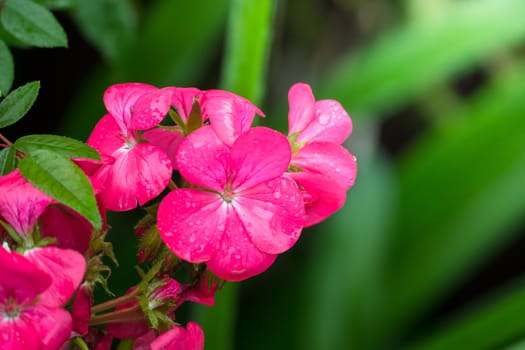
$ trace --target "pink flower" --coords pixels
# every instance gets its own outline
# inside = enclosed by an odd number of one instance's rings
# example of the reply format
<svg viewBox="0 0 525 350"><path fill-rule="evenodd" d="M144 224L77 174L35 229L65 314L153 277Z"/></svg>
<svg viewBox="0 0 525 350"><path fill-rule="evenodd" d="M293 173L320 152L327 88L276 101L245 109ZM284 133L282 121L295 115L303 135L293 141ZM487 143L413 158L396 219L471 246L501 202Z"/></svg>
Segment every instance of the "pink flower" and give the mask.
<svg viewBox="0 0 525 350"><path fill-rule="evenodd" d="M341 145L352 132L352 124L349 115L337 101L331 100L324 100L316 101L309 86L302 83L297 83L289 90L289 138L292 143L293 152L290 175L298 184L302 190L305 197L306 217L305 226L310 226L323 220L343 206L346 198L346 192L354 183L357 168L355 158Z"/></svg>
<svg viewBox="0 0 525 350"><path fill-rule="evenodd" d="M87 250L93 229L92 225L84 218L70 209L61 205L29 183L20 173L17 168L10 173L0 178L0 219L8 223L23 239L32 234L36 223L40 220L40 229L43 237L54 237L58 246L62 248L71 248L83 253Z"/></svg>
<svg viewBox="0 0 525 350"><path fill-rule="evenodd" d="M0 350L35 349L54 350L59 348L69 339L72 329L72 320L68 312L60 308L59 299L52 299L44 296L55 281L27 258L14 252L9 252L0 246L0 264L2 271L0 278ZM62 300L71 298L71 294L62 294ZM70 289L66 288L65 292L69 293Z"/></svg>
<svg viewBox="0 0 525 350"><path fill-rule="evenodd" d="M104 96L104 103L109 113L98 122L88 139L87 143L98 151L106 162L97 172L95 176L99 182L105 184L105 190L99 195L105 208L116 211L123 211L135 208L138 202L141 206L158 195L167 185L170 179L172 171L172 165L168 155L160 148L148 142L142 142L139 131L150 129L158 125L170 108L172 93L169 89L159 89L149 85L136 83L114 85L107 89Z"/></svg>
<svg viewBox="0 0 525 350"><path fill-rule="evenodd" d="M202 329L196 322L188 322L186 329L181 326L175 326L168 331L162 334L153 341L150 346L150 350L200 350L204 349L204 334Z"/></svg>
<svg viewBox="0 0 525 350"><path fill-rule="evenodd" d="M162 239L175 254L185 260L194 263L206 262L210 270L223 279L235 281L242 280L263 272L273 263L278 254L290 249L299 237L304 221L304 210L300 193L295 183L283 175L290 161L290 147L285 137L273 130L262 127L253 128L238 136L230 147L223 143L210 126L204 126L191 134L181 143L177 155L177 166L184 179L197 187L174 190L164 198L159 207L158 216L159 231Z"/></svg>

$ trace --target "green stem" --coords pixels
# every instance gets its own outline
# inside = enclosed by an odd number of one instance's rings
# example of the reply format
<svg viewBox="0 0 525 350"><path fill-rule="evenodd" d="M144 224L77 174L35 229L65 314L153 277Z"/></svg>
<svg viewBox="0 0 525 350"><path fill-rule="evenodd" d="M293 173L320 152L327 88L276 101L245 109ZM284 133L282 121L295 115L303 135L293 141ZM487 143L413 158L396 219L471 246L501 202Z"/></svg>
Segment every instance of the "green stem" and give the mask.
<svg viewBox="0 0 525 350"><path fill-rule="evenodd" d="M101 303L92 307L91 310L92 313L97 313L120 305L133 300L137 296L141 293L139 289L137 288L130 293L126 295L113 299L103 303Z"/></svg>
<svg viewBox="0 0 525 350"><path fill-rule="evenodd" d="M91 326L104 324L115 323L125 323L145 321L145 318L140 307L141 306L137 304L130 307L123 309L100 315L95 316L90 319L89 324Z"/></svg>

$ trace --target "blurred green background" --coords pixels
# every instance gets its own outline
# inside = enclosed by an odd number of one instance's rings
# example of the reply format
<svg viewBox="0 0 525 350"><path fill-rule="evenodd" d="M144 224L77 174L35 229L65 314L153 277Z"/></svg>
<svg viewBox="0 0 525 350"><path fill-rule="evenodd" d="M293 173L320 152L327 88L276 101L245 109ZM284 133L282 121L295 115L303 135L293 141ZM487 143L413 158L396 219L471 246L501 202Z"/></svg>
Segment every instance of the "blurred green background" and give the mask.
<svg viewBox="0 0 525 350"><path fill-rule="evenodd" d="M294 248L281 256L268 272L240 284L230 284L218 294L215 308L196 307L186 311L189 319L199 320L206 333L206 349L520 349L525 337L525 217L525 0L188 0L37 0L52 9L68 33L69 49L12 49L15 60L15 87L32 80L42 80L41 94L30 115L4 134L10 137L54 131L84 140L103 113L102 93L110 83L139 81L162 86L171 85L229 89L254 101L267 113L264 123L286 131L287 90L296 80L310 83L317 98L332 98L341 101L354 120L354 131L346 145L359 161L356 185L349 192L346 206L324 223L307 230ZM110 233L121 265L110 281L110 288L120 293L136 280L133 268L136 243L129 228L140 213L111 215L114 230Z"/></svg>

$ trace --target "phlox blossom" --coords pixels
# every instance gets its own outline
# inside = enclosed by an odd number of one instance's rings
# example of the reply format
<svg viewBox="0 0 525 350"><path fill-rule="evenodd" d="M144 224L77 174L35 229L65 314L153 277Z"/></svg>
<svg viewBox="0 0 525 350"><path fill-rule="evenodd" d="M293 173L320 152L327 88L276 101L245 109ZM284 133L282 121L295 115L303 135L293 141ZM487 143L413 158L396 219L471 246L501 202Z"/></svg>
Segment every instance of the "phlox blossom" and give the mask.
<svg viewBox="0 0 525 350"><path fill-rule="evenodd" d="M310 226L323 220L343 206L346 198L346 191L354 184L357 168L355 158L341 145L351 133L352 129L351 119L340 103L334 100L322 100L316 101L310 87L303 83L297 83L289 89L289 128L288 137L292 144L293 154L290 169L290 175L298 184L303 191L306 210L306 217L305 226Z"/></svg>
<svg viewBox="0 0 525 350"><path fill-rule="evenodd" d="M304 221L304 208L301 195L294 181L284 174L289 164L291 153L290 146L284 135L264 127L251 128L237 137L230 147L220 139L211 126L204 126L187 136L179 147L177 154L177 166L181 175L193 187L174 190L163 199L158 209L158 225L161 238L176 255L185 260L194 263L206 262L209 269L222 279L235 281L242 280L263 272L274 262L278 254L290 249L299 237Z"/></svg>

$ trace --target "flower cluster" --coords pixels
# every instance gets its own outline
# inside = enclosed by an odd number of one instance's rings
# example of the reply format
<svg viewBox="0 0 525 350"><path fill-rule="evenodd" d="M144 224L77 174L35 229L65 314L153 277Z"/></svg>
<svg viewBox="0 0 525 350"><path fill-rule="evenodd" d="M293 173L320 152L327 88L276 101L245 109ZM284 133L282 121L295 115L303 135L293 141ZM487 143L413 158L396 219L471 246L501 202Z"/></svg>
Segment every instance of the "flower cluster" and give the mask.
<svg viewBox="0 0 525 350"><path fill-rule="evenodd" d="M107 89L103 99L107 112L96 125L86 143L100 153L100 161L72 159L90 179L104 223L106 211L125 211L143 207L148 212L135 228L140 239L138 264L148 267L139 284L131 287L125 295L96 305L92 290L99 284L105 286L104 273L110 269L103 262L103 255L113 257L110 244L104 241L109 225L96 229L84 218L31 184L16 170L0 178L0 237L4 243L0 251L0 258L4 271L0 276L0 332L3 338L0 349L59 349L71 341L83 342L89 348L108 349L114 339L134 339L133 349L203 349L204 333L198 324L190 321L184 327L174 319L177 308L185 301L213 305L215 292L227 281L241 281L263 272L273 264L278 255L290 249L300 237L303 228L319 223L344 205L347 190L353 185L356 173L356 159L341 145L351 133L351 119L340 104L333 100L316 101L309 86L300 82L289 90L289 130L287 135L266 127L252 125L256 115L264 117L263 112L248 100L227 91L172 87L161 88L139 83L116 84Z"/></svg>

